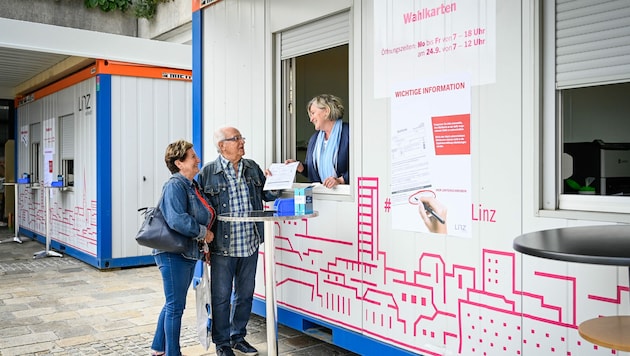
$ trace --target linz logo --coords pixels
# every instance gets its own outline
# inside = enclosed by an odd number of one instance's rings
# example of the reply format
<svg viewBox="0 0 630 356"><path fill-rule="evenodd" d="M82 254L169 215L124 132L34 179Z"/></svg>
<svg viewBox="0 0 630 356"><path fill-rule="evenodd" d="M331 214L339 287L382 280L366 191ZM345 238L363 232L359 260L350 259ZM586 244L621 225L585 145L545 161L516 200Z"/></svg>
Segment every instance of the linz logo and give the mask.
<svg viewBox="0 0 630 356"><path fill-rule="evenodd" d="M174 73L162 73L162 78L167 79L173 79L188 80L192 80L192 76L190 75Z"/></svg>

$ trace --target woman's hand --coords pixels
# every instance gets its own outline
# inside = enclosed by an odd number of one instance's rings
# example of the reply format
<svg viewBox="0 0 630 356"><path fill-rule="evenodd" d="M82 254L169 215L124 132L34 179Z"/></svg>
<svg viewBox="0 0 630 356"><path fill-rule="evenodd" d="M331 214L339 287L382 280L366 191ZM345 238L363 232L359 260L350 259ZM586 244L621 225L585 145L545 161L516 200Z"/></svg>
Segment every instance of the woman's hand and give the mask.
<svg viewBox="0 0 630 356"><path fill-rule="evenodd" d="M207 232L204 239L204 242L208 243L208 244L212 242L214 238L214 233L209 229L207 229Z"/></svg>
<svg viewBox="0 0 630 356"><path fill-rule="evenodd" d="M300 173L304 171L304 167L302 163L300 162L298 162L298 165L296 169L298 173ZM296 160L294 159L287 159L286 161L285 159L285 164L289 164L290 163L296 162Z"/></svg>
<svg viewBox="0 0 630 356"><path fill-rule="evenodd" d="M344 184L344 180L343 177L337 177L339 178L333 177L331 176L324 180L323 185L328 188L332 188L340 184Z"/></svg>

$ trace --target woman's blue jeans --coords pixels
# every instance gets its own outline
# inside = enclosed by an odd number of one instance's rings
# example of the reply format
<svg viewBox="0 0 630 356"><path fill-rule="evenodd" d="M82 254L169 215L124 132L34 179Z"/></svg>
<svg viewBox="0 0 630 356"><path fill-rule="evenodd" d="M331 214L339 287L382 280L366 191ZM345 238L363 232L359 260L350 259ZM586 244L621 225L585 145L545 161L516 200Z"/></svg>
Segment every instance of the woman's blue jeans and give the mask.
<svg viewBox="0 0 630 356"><path fill-rule="evenodd" d="M194 269L197 261L192 259L188 259L179 254L164 252L153 256L162 276L165 299L165 303L159 316L156 329L151 348L156 351L164 351L167 356L180 356L180 340L181 322L186 303L187 292L192 280L194 273Z"/></svg>
<svg viewBox="0 0 630 356"><path fill-rule="evenodd" d="M253 299L258 253L257 251L248 257L230 257L212 254L211 259L211 283L212 305L212 339L217 347L228 346L233 342L244 340L247 332L246 328L251 314ZM232 301L232 291L234 296Z"/></svg>

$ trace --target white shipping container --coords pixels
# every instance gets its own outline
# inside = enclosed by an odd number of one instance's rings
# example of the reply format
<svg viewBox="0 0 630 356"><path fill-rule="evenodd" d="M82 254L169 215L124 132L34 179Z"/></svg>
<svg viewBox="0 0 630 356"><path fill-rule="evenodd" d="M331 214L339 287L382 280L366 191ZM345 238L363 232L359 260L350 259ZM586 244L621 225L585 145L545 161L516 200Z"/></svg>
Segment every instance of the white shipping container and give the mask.
<svg viewBox="0 0 630 356"><path fill-rule="evenodd" d="M150 249L138 245L134 238L143 218L137 209L156 204L160 196L162 185L170 175L163 158L167 144L181 138L192 141L192 96L191 71L137 65L101 60L97 60L93 65L22 98L17 109L17 120L20 139L16 149L18 177L29 176L29 182L18 185L19 233L44 241L49 233L51 248L70 255L101 269L154 264ZM50 196L49 215L45 211L45 194Z"/></svg>

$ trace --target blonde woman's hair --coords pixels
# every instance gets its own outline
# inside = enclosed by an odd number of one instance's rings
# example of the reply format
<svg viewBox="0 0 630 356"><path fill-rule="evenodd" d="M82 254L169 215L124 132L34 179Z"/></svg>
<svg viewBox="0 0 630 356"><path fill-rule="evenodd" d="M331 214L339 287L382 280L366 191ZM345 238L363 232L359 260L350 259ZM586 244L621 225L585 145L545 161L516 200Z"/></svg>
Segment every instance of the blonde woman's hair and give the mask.
<svg viewBox="0 0 630 356"><path fill-rule="evenodd" d="M312 105L315 105L319 108L323 110L328 108L330 112L327 120L334 121L342 118L344 114L344 107L340 98L330 94L320 94L311 99L307 105L307 112L309 112Z"/></svg>

